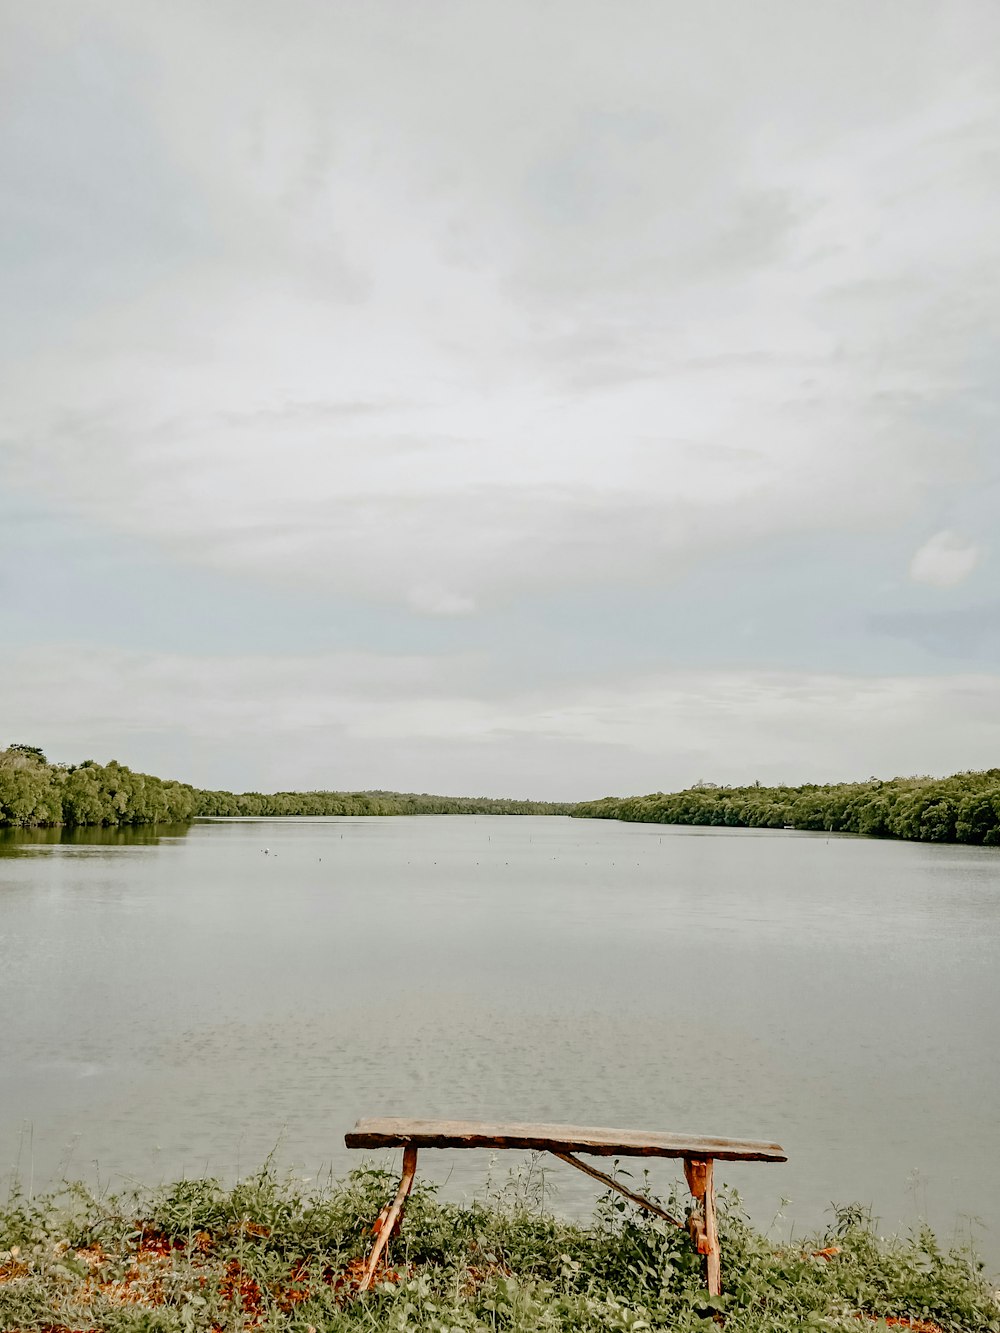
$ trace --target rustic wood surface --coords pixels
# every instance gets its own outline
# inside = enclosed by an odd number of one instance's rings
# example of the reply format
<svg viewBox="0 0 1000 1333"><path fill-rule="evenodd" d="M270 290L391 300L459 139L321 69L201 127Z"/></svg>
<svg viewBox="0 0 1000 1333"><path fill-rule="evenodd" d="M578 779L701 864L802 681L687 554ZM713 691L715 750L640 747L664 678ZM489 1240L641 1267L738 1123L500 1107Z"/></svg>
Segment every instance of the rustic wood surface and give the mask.
<svg viewBox="0 0 1000 1333"><path fill-rule="evenodd" d="M684 1172L690 1191L700 1211L693 1211L688 1220L688 1228L699 1254L706 1257L706 1277L709 1294L715 1296L721 1294L721 1251L717 1226L714 1180L714 1163L712 1158L692 1159L684 1160Z"/></svg>
<svg viewBox="0 0 1000 1333"><path fill-rule="evenodd" d="M378 1149L395 1147L525 1149L564 1153L581 1152L589 1155L718 1159L734 1161L784 1162L788 1159L780 1145L768 1142L655 1132L545 1124L522 1124L389 1118L362 1119L344 1138L348 1148Z"/></svg>
<svg viewBox="0 0 1000 1333"><path fill-rule="evenodd" d="M699 1200L703 1199L706 1193L708 1177L708 1160L703 1158L690 1158L684 1160L684 1173L690 1191L693 1197Z"/></svg>
<svg viewBox="0 0 1000 1333"><path fill-rule="evenodd" d="M709 1244L704 1219L701 1213L693 1210L688 1217L687 1229L698 1254L704 1256L709 1253Z"/></svg>

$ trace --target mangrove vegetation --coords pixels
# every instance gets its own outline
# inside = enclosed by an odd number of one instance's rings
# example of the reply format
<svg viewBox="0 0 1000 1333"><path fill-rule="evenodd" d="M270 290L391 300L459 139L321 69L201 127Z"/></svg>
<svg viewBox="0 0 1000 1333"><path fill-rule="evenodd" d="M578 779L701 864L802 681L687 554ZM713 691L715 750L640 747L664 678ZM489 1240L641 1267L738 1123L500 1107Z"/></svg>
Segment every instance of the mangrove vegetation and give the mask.
<svg viewBox="0 0 1000 1333"><path fill-rule="evenodd" d="M117 762L50 763L38 747L14 743L0 752L0 827L125 827L152 824L183 824L200 817L378 816L454 814L568 815L667 824L822 831L922 841L1000 846L1000 769L962 773L948 778L910 777L824 785L727 787L701 782L681 792L607 798L575 804L480 797L455 797L386 791L287 791L270 793L209 790L136 772Z"/></svg>
<svg viewBox="0 0 1000 1333"><path fill-rule="evenodd" d="M630 797L610 797L577 805L572 812L575 816L666 824L750 828L792 829L855 834L930 842L955 842L1000 847L1000 768L979 772L966 772L948 778L910 777L826 785L725 787L703 782L681 792Z"/></svg>
<svg viewBox="0 0 1000 1333"><path fill-rule="evenodd" d="M39 747L15 743L0 751L0 827L123 827L150 824L185 824L195 817L353 816L460 814L543 814L570 813L571 805L510 799L443 796L383 791L338 792L320 791L264 793L203 790L187 784L132 771L114 760L102 766L89 759L79 764L50 763Z"/></svg>

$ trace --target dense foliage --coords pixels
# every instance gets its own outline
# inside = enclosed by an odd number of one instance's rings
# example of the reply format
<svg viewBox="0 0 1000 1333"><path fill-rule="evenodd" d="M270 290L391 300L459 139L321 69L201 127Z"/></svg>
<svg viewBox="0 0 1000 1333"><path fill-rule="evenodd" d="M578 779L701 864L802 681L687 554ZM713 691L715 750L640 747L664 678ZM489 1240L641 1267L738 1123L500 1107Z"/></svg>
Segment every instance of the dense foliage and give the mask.
<svg viewBox="0 0 1000 1333"><path fill-rule="evenodd" d="M576 806L572 813L577 816L675 824L801 829L840 832L934 842L954 842L1000 846L1000 768L982 772L967 772L943 779L915 777L829 785L722 787L702 783L678 793L622 798L610 797Z"/></svg>
<svg viewBox="0 0 1000 1333"><path fill-rule="evenodd" d="M258 816L449 814L536 814L569 813L570 806L526 801L380 792L284 792L272 794L204 791L185 784L134 772L114 761L102 766L89 760L77 765L50 764L38 747L16 744L0 752L0 826L123 826L163 823L184 823L196 816Z"/></svg>
<svg viewBox="0 0 1000 1333"><path fill-rule="evenodd" d="M791 1333L805 1328L854 1333L867 1327L1000 1333L1000 1305L971 1252L942 1249L926 1227L905 1239L880 1239L863 1209L839 1209L827 1234L783 1245L753 1230L734 1198L721 1197L724 1295L711 1301L704 1289L700 1262L686 1233L636 1211L616 1194L600 1200L589 1225L561 1221L541 1206L537 1167L470 1206L440 1203L431 1187L417 1184L403 1226L372 1291L359 1297L357 1283L373 1220L396 1184L389 1172L367 1169L312 1192L265 1172L226 1190L213 1180L186 1180L149 1195L95 1198L79 1186L57 1199L31 1200L15 1195L0 1212L0 1327L9 1330L101 1330L110 1333L234 1333L251 1328L268 1333L330 1333L380 1329L414 1333L605 1333L614 1330L706 1330L724 1324L729 1333Z"/></svg>
<svg viewBox="0 0 1000 1333"><path fill-rule="evenodd" d="M657 823L801 829L919 840L1000 846L1000 769L965 773L942 779L919 777L829 785L723 787L702 783L678 793L604 799L575 805L507 799L456 797L382 791L243 793L205 790L135 772L118 763L51 764L37 747L15 743L0 752L0 827L114 826L184 823L197 816L248 817L340 815L361 816L456 814L559 814Z"/></svg>
<svg viewBox="0 0 1000 1333"><path fill-rule="evenodd" d="M0 753L0 826L95 825L125 825L187 822L195 812L197 793L188 785L134 772L114 760L103 766L88 760L78 765L49 764L38 748L14 744Z"/></svg>
<svg viewBox="0 0 1000 1333"><path fill-rule="evenodd" d="M424 815L431 814L543 814L568 813L573 807L559 804L508 799L439 796L428 794L400 793L382 791L344 792L312 791L265 794L253 792L236 794L223 791L197 791L196 815L216 816Z"/></svg>

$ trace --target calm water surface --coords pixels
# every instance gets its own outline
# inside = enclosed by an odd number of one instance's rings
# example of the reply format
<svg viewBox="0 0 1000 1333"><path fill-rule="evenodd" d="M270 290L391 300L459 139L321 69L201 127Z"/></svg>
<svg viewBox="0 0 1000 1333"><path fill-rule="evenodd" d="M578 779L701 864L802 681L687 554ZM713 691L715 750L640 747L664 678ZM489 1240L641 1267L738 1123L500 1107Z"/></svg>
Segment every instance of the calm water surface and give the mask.
<svg viewBox="0 0 1000 1333"><path fill-rule="evenodd" d="M555 818L432 817L211 822L173 836L27 833L0 839L0 1170L38 1188L66 1175L119 1183L209 1172L229 1177L258 1165L269 1152L308 1176L357 1164L341 1137L358 1116L376 1113L564 1121L779 1139L791 1158L786 1166L723 1167L762 1225L781 1209L799 1230L824 1222L830 1201L870 1201L888 1228L927 1215L945 1238L971 1225L993 1272L1000 1273L1000 852L786 833L668 828ZM456 1195L482 1188L489 1154L424 1154L423 1167ZM555 1206L573 1213L594 1198L588 1180L554 1163ZM655 1182L672 1179L673 1163L657 1163Z"/></svg>

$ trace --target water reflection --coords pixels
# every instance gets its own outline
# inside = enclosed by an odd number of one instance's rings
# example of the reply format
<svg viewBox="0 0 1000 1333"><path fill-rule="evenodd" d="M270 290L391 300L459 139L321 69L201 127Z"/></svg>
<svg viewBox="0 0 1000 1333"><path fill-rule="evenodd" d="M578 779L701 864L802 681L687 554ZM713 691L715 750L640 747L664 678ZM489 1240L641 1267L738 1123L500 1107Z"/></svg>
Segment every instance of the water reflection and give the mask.
<svg viewBox="0 0 1000 1333"><path fill-rule="evenodd" d="M37 848L64 847L83 847L116 848L140 846L158 846L164 838L183 838L188 832L190 826L185 824L160 824L118 827L43 828L0 828L0 857L15 857L29 855Z"/></svg>

